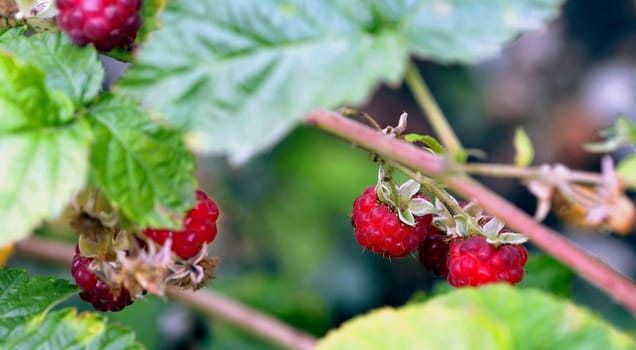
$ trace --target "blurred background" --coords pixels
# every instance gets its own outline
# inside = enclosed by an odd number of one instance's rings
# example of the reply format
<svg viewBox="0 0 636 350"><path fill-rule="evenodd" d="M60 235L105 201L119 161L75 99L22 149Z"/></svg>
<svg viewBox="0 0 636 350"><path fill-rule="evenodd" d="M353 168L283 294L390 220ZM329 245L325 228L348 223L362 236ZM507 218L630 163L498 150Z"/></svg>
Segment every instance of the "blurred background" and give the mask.
<svg viewBox="0 0 636 350"><path fill-rule="evenodd" d="M421 300L447 289L447 284L423 269L415 257L387 260L362 250L353 237L349 216L354 199L375 182L377 169L366 152L316 129L299 127L279 145L240 168L229 167L223 158L200 158L197 173L201 185L221 207L220 233L210 251L223 259L210 289L240 301L318 337L351 317L383 305L402 305L412 300ZM596 1L567 1L559 18L543 30L522 36L496 58L471 66L441 65L429 62L417 63L435 96L466 147L485 150L488 162L513 162L512 138L516 126L523 126L535 145L535 163L561 163L574 168L599 171L599 155L584 152L581 144L598 141L598 130L610 126L620 113L636 119L636 1L620 0ZM140 341L151 349L278 349L228 324L208 318L174 302L149 296L119 313L109 314L110 319L136 329ZM530 246L533 256L527 268L527 276L521 286L544 288L582 303L626 331L636 335L636 322L629 313L565 268ZM636 235L619 236L581 230L561 223L551 215L545 222L632 279L636 278ZM364 106L353 106L372 115L383 125L394 125L402 111L409 113L409 132L431 133L406 86L381 86ZM482 179L486 184L531 214L536 204L532 195L515 180ZM54 274L71 280L67 267L44 266L16 255L9 265L23 267L34 273ZM52 226L42 228L39 233L73 241L72 232ZM105 57L111 81L125 68ZM75 298L65 303L86 311L90 307Z"/></svg>

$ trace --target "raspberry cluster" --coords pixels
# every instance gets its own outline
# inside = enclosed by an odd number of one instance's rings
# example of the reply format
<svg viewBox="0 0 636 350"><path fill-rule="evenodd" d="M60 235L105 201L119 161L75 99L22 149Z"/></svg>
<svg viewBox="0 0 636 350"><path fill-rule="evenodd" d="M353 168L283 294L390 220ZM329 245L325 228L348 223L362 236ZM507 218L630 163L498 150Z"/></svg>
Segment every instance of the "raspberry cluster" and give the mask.
<svg viewBox="0 0 636 350"><path fill-rule="evenodd" d="M397 212L378 199L375 187L369 187L354 201L351 219L356 240L361 246L385 257L403 257L419 249L418 257L421 264L438 276L447 279L453 287L474 286L497 282L506 282L514 285L522 280L528 256L526 248L522 245L504 243L490 244L484 236L474 235L467 237L452 237L443 230L434 225L432 215L415 216L416 225L412 227L401 222ZM504 229L499 231L503 224L499 227L489 224L493 217L481 216L477 223L484 230L495 230L501 234L510 234ZM418 192L412 198L423 197Z"/></svg>
<svg viewBox="0 0 636 350"><path fill-rule="evenodd" d="M89 268L93 259L82 256L78 247L76 247L76 252L73 258L71 266L71 273L81 291L79 295L81 299L93 305L96 310L103 311L120 311L133 302L129 292L125 288L113 289L106 283L98 278Z"/></svg>
<svg viewBox="0 0 636 350"><path fill-rule="evenodd" d="M71 265L71 272L78 287L82 290L79 294L80 298L90 303L99 311L120 311L148 292L162 295L166 284L174 285L183 289L197 290L214 277L214 270L219 260L217 257L208 257L204 245L211 243L217 236L217 222L219 215L219 210L215 202L202 191L198 190L195 195L199 203L187 212L183 220L183 231L174 231L163 229L144 229L145 239L139 234L118 229L116 222L109 226L103 219L104 215L93 214L95 200L90 201L87 209L82 211L78 216L81 220L76 218L74 227L80 232L80 241ZM172 245L165 244L170 238Z"/></svg>
<svg viewBox="0 0 636 350"><path fill-rule="evenodd" d="M211 199L202 190L197 190L196 195L198 201L197 205L188 212L184 218L183 223L184 229L180 231L161 229L153 229L149 228L144 230L145 235L160 245L164 244L169 237L172 241L171 249L179 258L187 259L199 254L204 244L209 244L216 238L217 232L217 227L216 222L219 216L219 209L215 202Z"/></svg>
<svg viewBox="0 0 636 350"><path fill-rule="evenodd" d="M56 0L56 5L58 9L57 23L60 28L65 31L73 42L78 45L94 44L98 51L109 51L116 47L127 48L132 45L141 26L140 8L143 0Z"/></svg>
<svg viewBox="0 0 636 350"><path fill-rule="evenodd" d="M430 224L432 219L430 215L416 217L417 222L415 228L401 222L397 213L378 200L374 187L369 187L354 202L351 220L354 230L355 237L359 244L373 252L389 258L396 258L403 257L415 251L426 236L426 229Z"/></svg>

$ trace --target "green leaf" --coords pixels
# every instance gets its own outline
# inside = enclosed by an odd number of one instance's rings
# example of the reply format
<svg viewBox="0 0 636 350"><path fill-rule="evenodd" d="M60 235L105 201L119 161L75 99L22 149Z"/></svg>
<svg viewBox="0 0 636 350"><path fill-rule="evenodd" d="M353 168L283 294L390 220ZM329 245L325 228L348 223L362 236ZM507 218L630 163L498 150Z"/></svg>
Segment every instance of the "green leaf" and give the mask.
<svg viewBox="0 0 636 350"><path fill-rule="evenodd" d="M632 350L636 349L636 344L633 339L613 327L590 311L566 300L560 299L539 290L521 289L503 284L476 289L465 289L440 297L436 302L445 304L452 308L459 308L466 310L477 308L491 317L508 325L514 338L514 349L518 350L551 349L611 349L615 350L628 349Z"/></svg>
<svg viewBox="0 0 636 350"><path fill-rule="evenodd" d="M161 12L166 5L166 0L144 0L142 3L142 7L140 12L142 19L142 25L139 31L136 42L142 42L146 40L149 34L153 31L157 30L160 26L159 16Z"/></svg>
<svg viewBox="0 0 636 350"><path fill-rule="evenodd" d="M503 44L511 40L521 32L538 29L547 21L555 17L563 0L453 0L439 1L422 0L409 2L413 5L403 14L406 18L404 29L409 41L410 48L417 56L445 62L459 62L468 63L494 56L500 52Z"/></svg>
<svg viewBox="0 0 636 350"><path fill-rule="evenodd" d="M545 20L554 16L562 0L490 1L463 0L445 1L411 0L392 1L335 0L331 1L289 0L260 1L256 0L181 0L168 3L161 19L162 26L140 50L138 60L119 83L119 89L134 95L174 124L187 130L189 147L201 152L226 155L234 162L243 162L277 142L314 107L332 108L344 104L360 104L380 82L397 83L403 75L410 48L418 56L447 61L470 61L490 56L498 52L502 44L523 30L536 29Z"/></svg>
<svg viewBox="0 0 636 350"><path fill-rule="evenodd" d="M362 102L377 83L383 81L397 83L404 71L407 54L406 42L397 30L398 18L389 4L371 4L359 1L339 1L181 0L169 2L162 16L162 28L154 33L140 51L138 60L119 83L118 88L141 98L145 104L157 109L163 117L188 130L188 143L194 150L217 154L227 154L232 162L244 162L252 155L272 145L300 121L314 107L328 108L344 104L356 104Z"/></svg>
<svg viewBox="0 0 636 350"><path fill-rule="evenodd" d="M63 32L57 31L41 33L28 36L20 35L21 29L13 29L0 36L0 47L14 54L22 60L34 64L46 73L46 83L49 88L63 90L76 104L84 103L93 99L99 93L104 75L104 70L98 59L97 53L92 46L80 47L72 43Z"/></svg>
<svg viewBox="0 0 636 350"><path fill-rule="evenodd" d="M453 309L440 304L425 303L427 304L411 304L399 309L383 308L347 322L338 329L329 333L319 343L315 350L346 350L355 349L359 350L408 349L446 350L483 349L513 349L510 335L505 325L487 317L477 309L473 312L465 312L460 309Z"/></svg>
<svg viewBox="0 0 636 350"><path fill-rule="evenodd" d="M587 310L537 290L521 289L502 284L486 286L478 289L464 288L433 298L423 304L411 304L398 309L382 309L346 322L319 342L317 350L354 349L427 349L431 350L496 349L532 350L537 349L626 349L636 349L633 339L617 330Z"/></svg>
<svg viewBox="0 0 636 350"><path fill-rule="evenodd" d="M521 127L516 129L514 138L515 158L515 165L519 167L525 167L531 164L533 160L534 156L534 150L530 139L526 133Z"/></svg>
<svg viewBox="0 0 636 350"><path fill-rule="evenodd" d="M31 279L25 271L12 269L8 270L0 269L0 336L0 348L5 349L113 349L143 349L134 339L134 333L119 326L106 326L105 318L96 314L85 314L77 315L75 310L65 309L49 313L50 309L58 303L77 292L77 287L64 280L47 277L36 276Z"/></svg>
<svg viewBox="0 0 636 350"><path fill-rule="evenodd" d="M194 168L194 157L185 147L179 133L166 128L155 122L134 102L118 96L107 95L91 109L92 127L95 137L90 162L93 176L98 185L115 206L121 209L126 216L140 226L163 227L178 227L185 211L194 206L195 179L192 173Z"/></svg>
<svg viewBox="0 0 636 350"><path fill-rule="evenodd" d="M404 135L404 140L411 143L420 142L427 146L433 153L438 154L445 154L448 152L443 145L433 137L429 135L422 135L414 133Z"/></svg>
<svg viewBox="0 0 636 350"><path fill-rule="evenodd" d="M77 292L77 288L66 280L56 279L51 277L37 276L30 278L26 271L15 269L0 269L0 316L0 344L12 333L19 333L24 331L31 320L42 319L51 307Z"/></svg>
<svg viewBox="0 0 636 350"><path fill-rule="evenodd" d="M0 220L3 232L0 236L0 246L7 245L26 236L41 220L57 216L76 193L83 187L88 167L88 153L91 134L85 122L73 119L73 104L64 94L49 91L44 84L44 75L37 67L20 63L12 57L0 52L0 180Z"/></svg>

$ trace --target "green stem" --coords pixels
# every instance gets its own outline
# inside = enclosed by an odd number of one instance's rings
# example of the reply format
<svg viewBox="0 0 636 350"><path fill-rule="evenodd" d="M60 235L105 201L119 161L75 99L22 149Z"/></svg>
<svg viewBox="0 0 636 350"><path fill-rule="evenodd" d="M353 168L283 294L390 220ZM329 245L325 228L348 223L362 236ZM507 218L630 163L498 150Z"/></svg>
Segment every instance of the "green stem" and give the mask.
<svg viewBox="0 0 636 350"><path fill-rule="evenodd" d="M399 208L401 205L399 193L397 186L395 184L393 177L393 166L390 164L384 163L384 164L380 166L384 166L385 179L382 179L383 182L386 178L391 190L392 200L394 201L395 205Z"/></svg>
<svg viewBox="0 0 636 350"><path fill-rule="evenodd" d="M448 215L448 217L452 219L454 214L466 213L451 196L445 191L440 189L438 184L436 184L434 180L428 177L423 176L400 164L392 163L393 167L399 170L406 175L426 188L427 191L444 203L444 209Z"/></svg>
<svg viewBox="0 0 636 350"><path fill-rule="evenodd" d="M424 113L437 135L453 157L455 157L460 154L463 148L460 142L438 105L421 75L414 62L410 61L408 64L406 72L405 81L407 85L412 92L420 108Z"/></svg>

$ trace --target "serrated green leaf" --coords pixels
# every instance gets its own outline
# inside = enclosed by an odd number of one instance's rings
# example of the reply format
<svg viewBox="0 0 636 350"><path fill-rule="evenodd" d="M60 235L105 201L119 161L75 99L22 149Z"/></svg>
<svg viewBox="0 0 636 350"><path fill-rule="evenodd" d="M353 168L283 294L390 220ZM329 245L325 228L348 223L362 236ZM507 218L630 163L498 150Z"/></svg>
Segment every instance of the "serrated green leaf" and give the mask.
<svg viewBox="0 0 636 350"><path fill-rule="evenodd" d="M500 350L513 349L510 333L504 322L500 323L486 316L477 310L473 312L464 312L459 309L453 309L441 304L412 304L398 309L384 308L356 318L346 323L338 329L329 333L319 343L315 350L381 350L388 349L467 350L496 349Z"/></svg>
<svg viewBox="0 0 636 350"><path fill-rule="evenodd" d="M485 3L473 0L439 1L373 1L351 0L321 1L299 0L286 1L182 0L169 3L162 17L162 26L141 49L138 61L120 82L119 88L142 99L145 104L154 108L165 118L188 131L188 143L195 150L207 153L225 154L234 162L245 162L250 156L272 145L302 119L305 113L316 107L330 108L343 104L361 103L379 82L396 83L403 74L409 46L419 55L444 60L468 61L492 55L500 49L502 43L522 31L536 28L545 20L555 15L560 0L493 1Z"/></svg>
<svg viewBox="0 0 636 350"><path fill-rule="evenodd" d="M605 321L588 310L566 300L558 299L551 295L538 290L520 289L508 285L503 284L484 287L477 289L468 288L434 299L436 303L441 303L454 308L460 308L464 310L476 308L497 320L508 324L514 337L514 349L518 350L551 349L575 350L584 349L595 349L632 350L636 349L636 343L627 335L614 328Z"/></svg>
<svg viewBox="0 0 636 350"><path fill-rule="evenodd" d="M55 31L36 34L30 36L18 35L22 29L13 29L0 36L0 48L12 53L22 60L34 64L46 73L46 84L51 89L59 89L68 95L76 103L84 103L93 99L99 93L104 75L104 71L93 46L80 47L72 43L63 32Z"/></svg>
<svg viewBox="0 0 636 350"><path fill-rule="evenodd" d="M137 342L136 344L136 336L134 332L127 328L121 326L109 324L101 335L88 345L85 349L90 350L117 350L121 349L132 350L140 350L146 348Z"/></svg>
<svg viewBox="0 0 636 350"><path fill-rule="evenodd" d="M422 135L414 133L404 135L404 140L412 143L416 142L420 142L427 146L433 153L438 154L445 154L448 152L443 145L433 137L429 135Z"/></svg>
<svg viewBox="0 0 636 350"><path fill-rule="evenodd" d="M50 277L38 276L30 278L26 271L15 269L0 269L0 349L3 339L7 339L10 334L23 332L30 320L43 318L45 313L53 306L76 292L77 288L67 281Z"/></svg>
<svg viewBox="0 0 636 350"><path fill-rule="evenodd" d="M77 287L65 280L48 277L37 276L30 278L26 271L13 269L9 270L0 269L0 349L22 349L26 350L37 349L142 349L141 345L135 343L134 335L131 331L118 326L106 326L105 318L96 314L85 314L77 315L75 310L67 309L49 313L50 309L58 303L77 292Z"/></svg>
<svg viewBox="0 0 636 350"><path fill-rule="evenodd" d="M75 309L64 309L47 314L45 318L29 325L24 332L13 335L5 340L0 340L0 346L6 345L10 349L22 349L26 350L37 349L53 349L78 350L93 349L98 350L113 349L140 350L144 347L135 342L134 334L131 330L118 326L111 326L106 324L106 318L97 314L77 314Z"/></svg>
<svg viewBox="0 0 636 350"><path fill-rule="evenodd" d="M477 288L462 288L434 298L422 304L410 304L396 310L385 308L347 322L321 340L317 346L317 350L356 349L367 350L380 349L426 349L430 350L497 349L533 350L538 349L599 349L634 350L636 346L633 339L617 330L587 310L537 290L524 290L501 284Z"/></svg>
<svg viewBox="0 0 636 350"><path fill-rule="evenodd" d="M456 0L434 1L409 1L413 5L405 15L406 19L404 27L411 49L417 56L445 62L461 62L470 63L496 55L501 51L502 45L511 40L521 32L540 28L544 23L557 15L563 0L492 0L488 1L472 0Z"/></svg>
<svg viewBox="0 0 636 350"><path fill-rule="evenodd" d="M92 127L95 137L90 163L94 178L106 196L130 219L140 226L163 227L178 227L185 211L194 206L195 179L192 173L194 169L194 157L184 146L180 133L166 128L155 122L134 102L117 96L107 95L91 109Z"/></svg>
<svg viewBox="0 0 636 350"><path fill-rule="evenodd" d="M73 119L73 104L64 94L49 91L45 86L43 73L33 65L25 65L17 61L12 57L0 52L0 180L0 223L2 230L0 237L0 246L7 245L26 236L41 220L57 216L76 193L83 187L88 168L88 153L91 134L85 122Z"/></svg>
<svg viewBox="0 0 636 350"><path fill-rule="evenodd" d="M515 158L515 164L519 167L525 167L531 164L533 160L534 156L534 151L533 146L530 139L526 133L521 127L516 129L514 138Z"/></svg>
<svg viewBox="0 0 636 350"><path fill-rule="evenodd" d="M397 83L404 70L407 55L406 42L397 30L399 13L391 9L392 3L357 1L339 1L182 0L169 2L161 18L162 28L154 33L140 50L138 60L119 83L118 88L141 98L146 105L156 108L163 117L188 130L188 143L194 149L202 152L228 155L233 162L244 162L252 155L272 145L302 119L307 112L316 107L330 108L343 104L356 104L362 102L377 83L383 81Z"/></svg>

